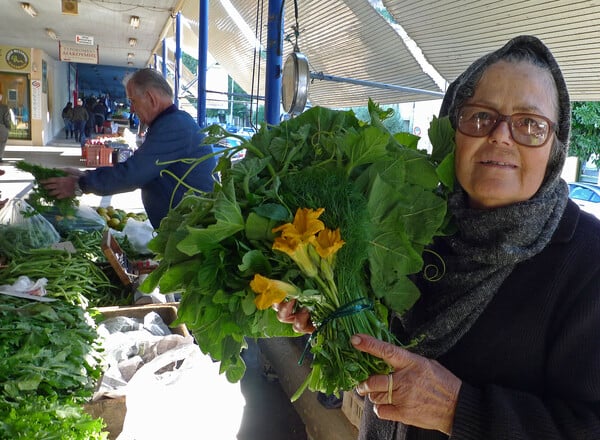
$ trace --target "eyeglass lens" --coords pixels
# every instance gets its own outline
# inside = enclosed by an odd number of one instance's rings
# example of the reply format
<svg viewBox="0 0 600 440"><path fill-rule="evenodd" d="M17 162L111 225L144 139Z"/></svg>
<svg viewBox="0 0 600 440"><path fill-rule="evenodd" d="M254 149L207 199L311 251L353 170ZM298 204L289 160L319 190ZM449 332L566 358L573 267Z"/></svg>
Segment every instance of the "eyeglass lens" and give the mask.
<svg viewBox="0 0 600 440"><path fill-rule="evenodd" d="M511 135L516 142L526 146L542 146L549 137L550 129L553 124L550 120L540 115L524 113L517 113L509 116L500 114L493 109L481 106L466 105L461 109L458 119L458 130L466 135L476 137L483 137L489 135L498 125L501 121L507 121Z"/></svg>

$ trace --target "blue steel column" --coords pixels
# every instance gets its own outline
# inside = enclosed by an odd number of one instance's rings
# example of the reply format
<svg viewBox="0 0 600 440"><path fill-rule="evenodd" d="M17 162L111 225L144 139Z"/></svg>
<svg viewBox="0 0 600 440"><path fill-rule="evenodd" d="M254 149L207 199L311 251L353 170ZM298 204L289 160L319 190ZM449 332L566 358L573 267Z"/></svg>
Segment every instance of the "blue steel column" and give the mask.
<svg viewBox="0 0 600 440"><path fill-rule="evenodd" d="M265 119L268 124L278 125L280 121L281 83L282 72L283 32L284 16L282 6L284 0L269 0L268 9L267 53L266 62L265 106Z"/></svg>
<svg viewBox="0 0 600 440"><path fill-rule="evenodd" d="M166 40L167 39L163 38L162 43L162 64L161 68L162 76L167 79L167 45Z"/></svg>
<svg viewBox="0 0 600 440"><path fill-rule="evenodd" d="M198 86L197 97L197 122L202 127L206 127L206 116L207 112L206 99L207 85L208 45L208 0L199 0L199 12L198 59L197 86Z"/></svg>
<svg viewBox="0 0 600 440"><path fill-rule="evenodd" d="M181 42L181 12L178 12L176 16L176 38L175 61L175 67L174 90L174 104L179 108L179 97L181 74L182 59Z"/></svg>

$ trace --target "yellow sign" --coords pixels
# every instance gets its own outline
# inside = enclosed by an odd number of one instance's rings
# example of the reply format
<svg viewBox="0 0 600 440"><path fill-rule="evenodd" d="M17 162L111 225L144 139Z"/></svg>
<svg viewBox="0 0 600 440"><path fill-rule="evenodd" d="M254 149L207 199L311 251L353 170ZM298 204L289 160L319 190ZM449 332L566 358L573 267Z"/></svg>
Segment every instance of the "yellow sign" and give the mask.
<svg viewBox="0 0 600 440"><path fill-rule="evenodd" d="M92 46L74 45L62 42L59 42L59 57L60 61L75 62L81 63L98 64L98 46Z"/></svg>
<svg viewBox="0 0 600 440"><path fill-rule="evenodd" d="M0 45L0 71L11 71L28 72L30 67L31 55L31 50L27 48Z"/></svg>

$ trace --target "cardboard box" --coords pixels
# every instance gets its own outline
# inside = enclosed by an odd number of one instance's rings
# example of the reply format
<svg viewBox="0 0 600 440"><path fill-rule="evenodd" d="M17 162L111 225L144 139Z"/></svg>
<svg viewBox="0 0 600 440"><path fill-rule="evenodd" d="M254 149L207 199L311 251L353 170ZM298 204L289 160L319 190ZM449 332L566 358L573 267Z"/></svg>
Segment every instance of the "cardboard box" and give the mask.
<svg viewBox="0 0 600 440"><path fill-rule="evenodd" d="M95 418L102 418L105 422L109 440L115 440L122 431L126 412L126 399L124 396L116 398L102 398L94 402L85 403L84 408L86 412ZM177 317L177 304L173 303L169 304L156 304L137 306L123 306L103 307L99 309L106 319L118 316L123 316L143 320L144 316L151 312L156 312L161 317L165 324L170 325ZM178 334L185 337L190 335L185 325L179 325L170 329L173 334Z"/></svg>
<svg viewBox="0 0 600 440"><path fill-rule="evenodd" d="M343 392L342 411L346 416L351 423L357 428L359 428L364 408L364 397L359 396L356 392L353 391Z"/></svg>

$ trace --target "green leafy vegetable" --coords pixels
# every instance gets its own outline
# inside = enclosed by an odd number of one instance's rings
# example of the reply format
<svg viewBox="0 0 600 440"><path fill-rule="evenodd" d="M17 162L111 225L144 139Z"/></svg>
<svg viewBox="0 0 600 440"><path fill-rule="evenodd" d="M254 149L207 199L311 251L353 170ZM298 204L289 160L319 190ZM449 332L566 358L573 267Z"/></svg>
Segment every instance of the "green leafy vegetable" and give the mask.
<svg viewBox="0 0 600 440"><path fill-rule="evenodd" d="M303 305L310 308L318 330L311 340L312 365L304 386L330 394L350 389L373 373L387 373L390 367L377 359L354 350L347 341L354 332L367 332L391 343L394 339L387 329L387 308L402 313L413 305L420 294L408 277L422 268L422 251L435 235L444 234L447 227L446 194L453 181L453 170L449 166L454 145L452 127L443 119L434 119L429 135L435 139L432 155L417 149L418 138L408 133L390 134L381 122L392 114L369 101L371 123L360 122L351 111L338 111L316 107L275 127L263 128L249 141L224 153L219 162L222 183L206 196L188 195L163 221L149 246L157 255L160 265L141 285L148 292L159 286L162 292L182 292L178 321L189 327L202 350L221 362L221 369L230 381L240 380L245 370L240 355L246 337L293 336L292 328L277 321L274 310L257 308L257 295L249 285L258 275L283 282L300 292L295 298ZM274 227L290 223L298 209L318 210L322 208L322 221L328 230L339 229L344 245L336 254L331 284L305 274L285 253L273 251ZM207 144L231 135L216 125L208 129ZM245 159L231 167L230 159L241 147L247 150Z"/></svg>
<svg viewBox="0 0 600 440"><path fill-rule="evenodd" d="M66 172L60 169L48 168L23 161L19 161L14 165L20 170L31 173L35 179L35 184L28 197L27 201L37 212L42 213L50 211L54 208L63 216L71 216L75 214L77 206L79 206L79 201L74 197L70 198L58 199L49 194L48 190L39 182L52 177L62 177L67 176Z"/></svg>

